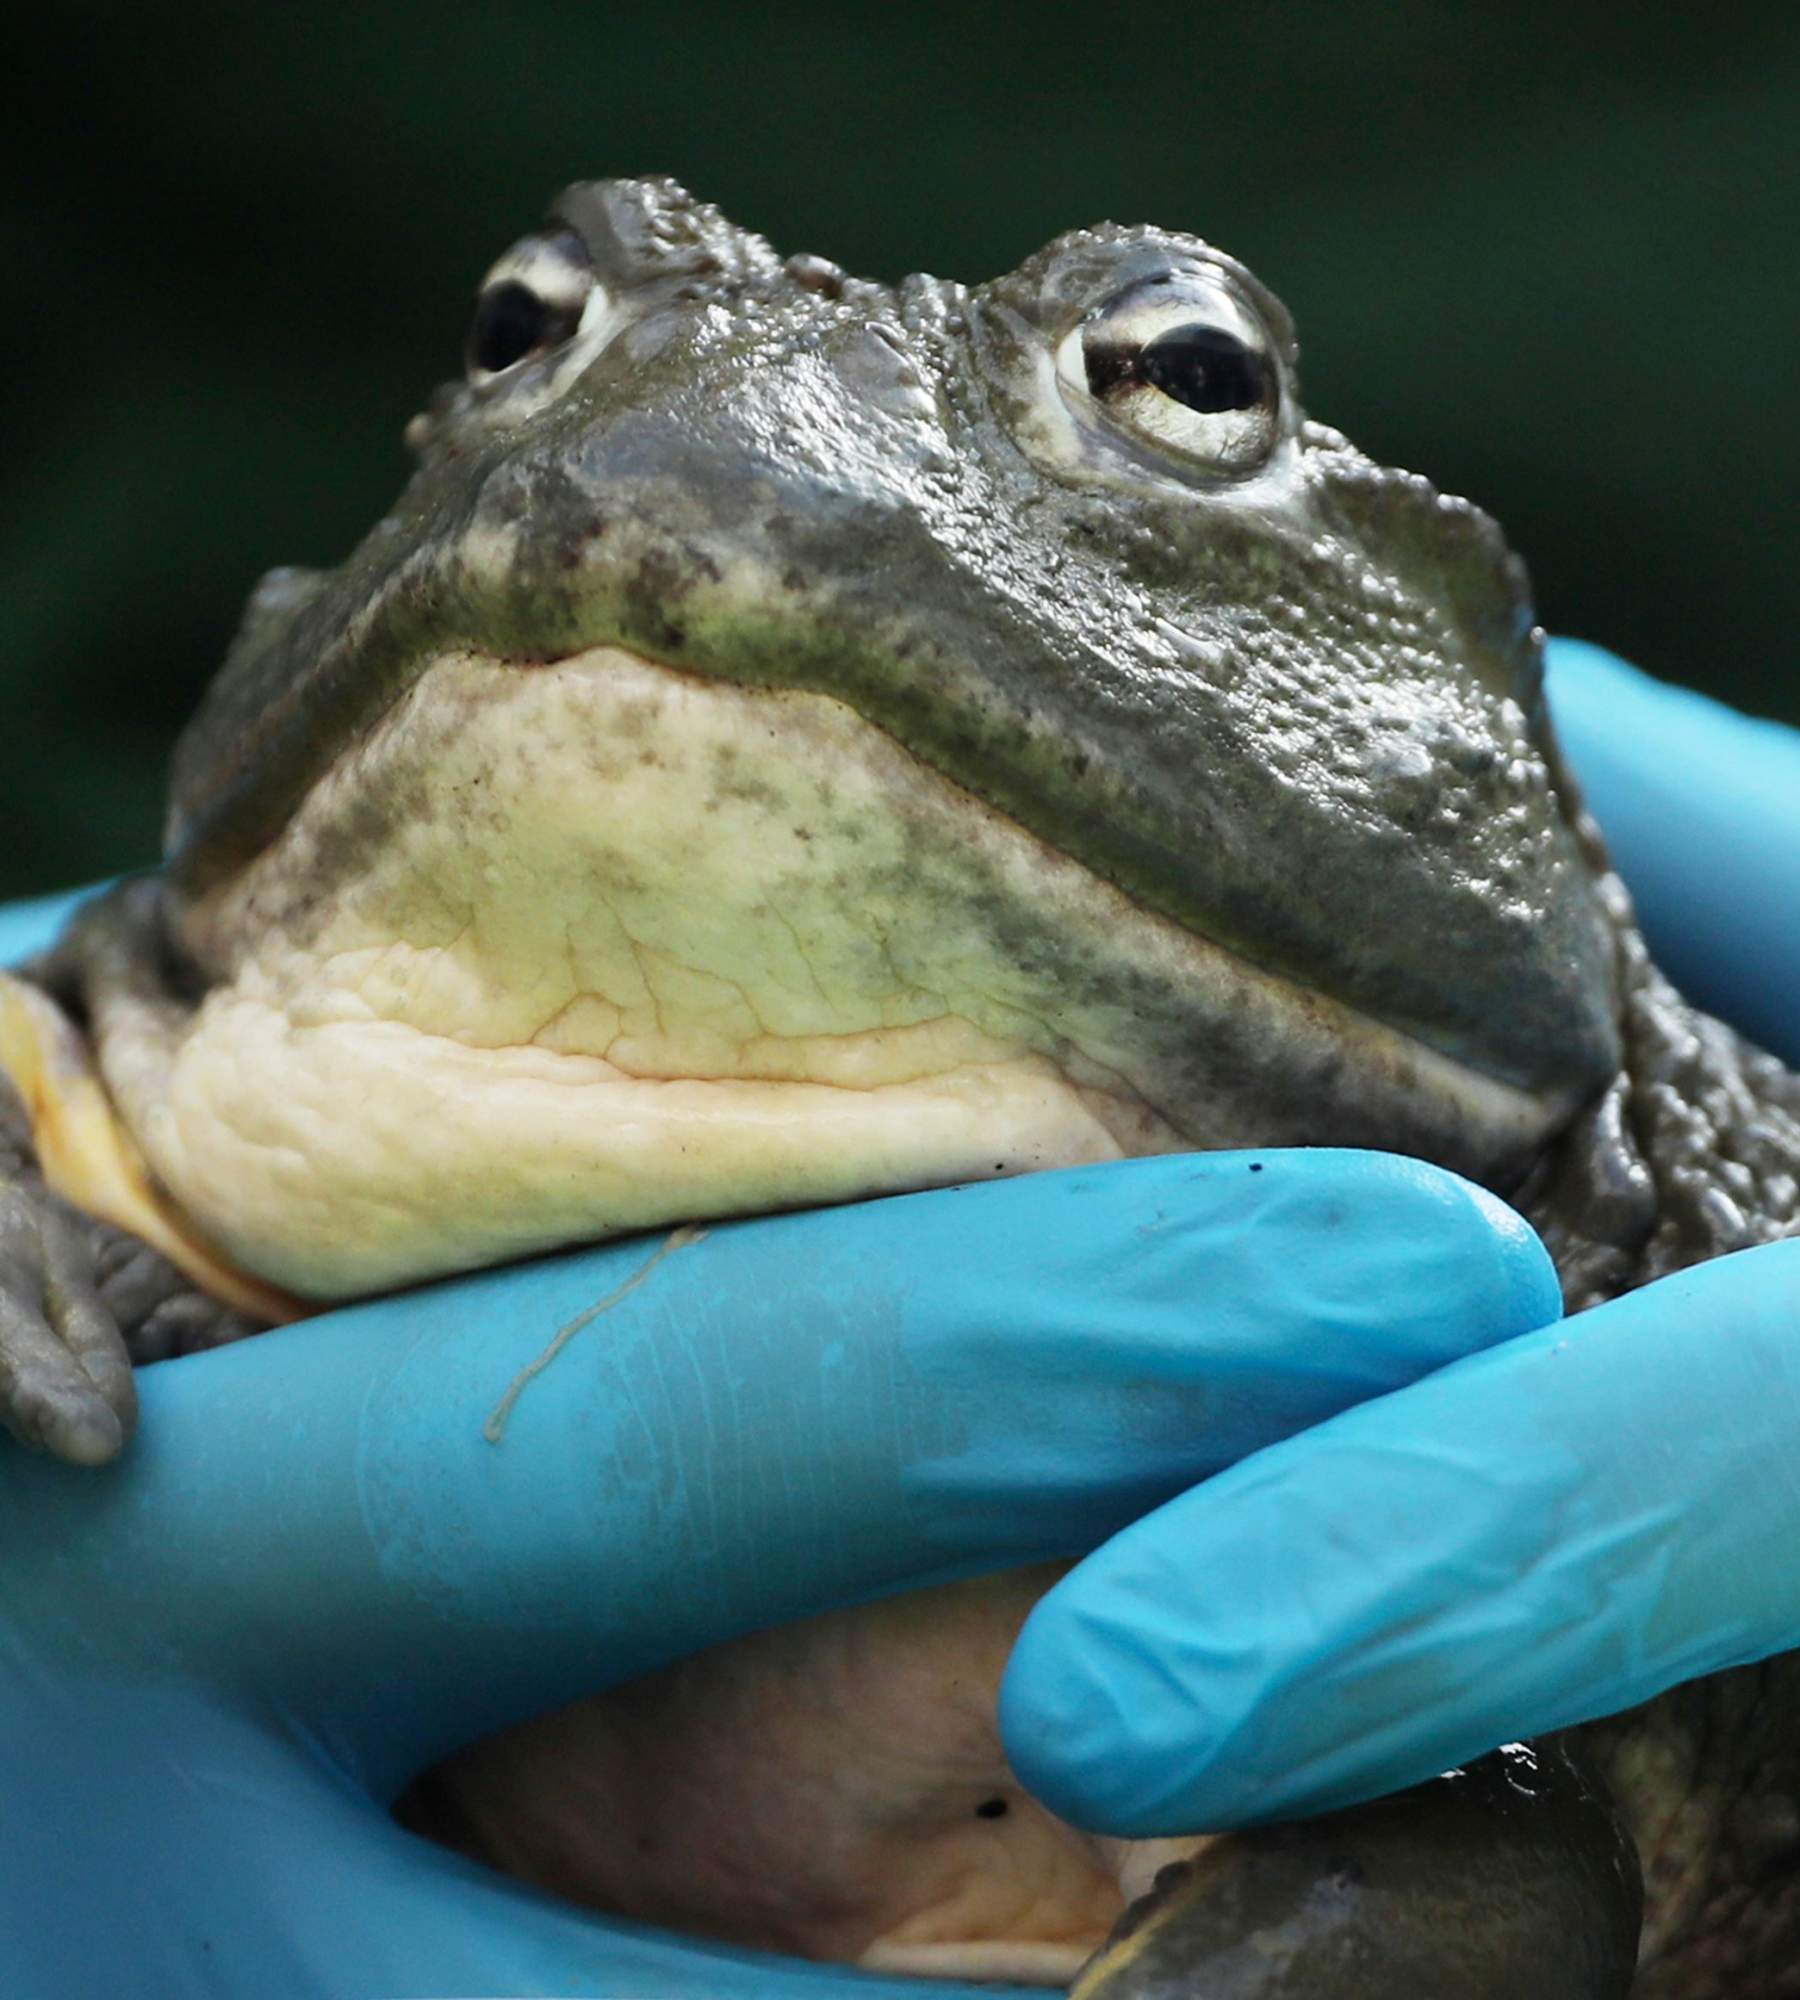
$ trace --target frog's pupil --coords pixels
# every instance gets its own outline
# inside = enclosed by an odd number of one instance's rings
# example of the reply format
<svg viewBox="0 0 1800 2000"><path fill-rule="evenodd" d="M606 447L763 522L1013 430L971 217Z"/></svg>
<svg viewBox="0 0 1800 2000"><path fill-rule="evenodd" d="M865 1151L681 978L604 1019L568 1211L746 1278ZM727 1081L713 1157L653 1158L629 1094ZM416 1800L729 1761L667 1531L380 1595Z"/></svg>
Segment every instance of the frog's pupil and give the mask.
<svg viewBox="0 0 1800 2000"><path fill-rule="evenodd" d="M472 367L487 372L499 372L525 357L546 340L551 314L546 304L536 293L517 281L506 280L487 291L478 303L469 341L469 357Z"/></svg>
<svg viewBox="0 0 1800 2000"><path fill-rule="evenodd" d="M1138 353L1137 370L1143 380L1182 404L1199 412L1210 413L1250 409L1264 402L1267 388L1267 362L1231 332L1202 322L1175 327L1146 344Z"/></svg>

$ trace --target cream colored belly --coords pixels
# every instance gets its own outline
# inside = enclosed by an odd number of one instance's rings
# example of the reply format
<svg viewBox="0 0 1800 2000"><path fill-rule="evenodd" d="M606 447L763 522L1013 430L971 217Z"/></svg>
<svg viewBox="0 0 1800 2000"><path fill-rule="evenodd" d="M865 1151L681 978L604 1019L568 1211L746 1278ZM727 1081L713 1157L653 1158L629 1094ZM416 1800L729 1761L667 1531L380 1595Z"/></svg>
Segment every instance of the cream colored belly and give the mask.
<svg viewBox="0 0 1800 2000"><path fill-rule="evenodd" d="M754 1635L476 1746L445 1765L408 1808L411 1822L559 1895L646 1921L754 1946L896 1971L1067 1982L1161 1865L1193 1850L1196 1840L1120 1842L1077 1833L1025 1796L1007 1768L994 1725L997 1683L1020 1622L1058 1570L1042 1567L935 1589Z"/></svg>

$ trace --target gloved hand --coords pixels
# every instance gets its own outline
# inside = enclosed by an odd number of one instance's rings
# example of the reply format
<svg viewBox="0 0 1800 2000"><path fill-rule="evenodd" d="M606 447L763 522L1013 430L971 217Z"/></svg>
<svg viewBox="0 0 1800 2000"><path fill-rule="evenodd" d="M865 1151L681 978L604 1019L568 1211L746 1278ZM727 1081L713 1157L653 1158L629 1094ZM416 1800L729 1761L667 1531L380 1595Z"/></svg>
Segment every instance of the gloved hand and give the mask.
<svg viewBox="0 0 1800 2000"><path fill-rule="evenodd" d="M1246 1453L1555 1316L1555 1281L1537 1240L1502 1206L1444 1173L1374 1154L1162 1158L719 1227L670 1251L522 1386L496 1445L483 1426L555 1334L645 1266L642 1240L430 1288L143 1372L140 1434L116 1468L77 1470L0 1443L0 1812L0 1989L12 2000L572 1993L636 2000L959 2000L975 1993L714 1949L565 1909L398 1831L384 1808L406 1777L456 1743L747 1628L898 1586L1080 1550Z"/></svg>
<svg viewBox="0 0 1800 2000"><path fill-rule="evenodd" d="M1556 728L1633 897L1653 956L1686 995L1795 1067L1800 1067L1800 735L1783 725L1745 716L1704 696L1657 682L1597 647L1569 639L1550 643L1548 685Z"/></svg>
<svg viewBox="0 0 1800 2000"><path fill-rule="evenodd" d="M1505 1740L1616 1712L1699 1674L1800 1646L1800 1493L1791 1472L1800 1438L1800 1240L1789 1240L1686 1271L1560 1326L1547 1326L1256 1455L1134 1525L1072 1572L1033 1612L1010 1664L1000 1712L1017 1774L1070 1819L1122 1834L1228 1826L1330 1807L1407 1785ZM1592 648L1561 642L1551 650L1550 698L1567 750L1653 934L1685 947L1690 990L1800 1060L1800 735L1656 683Z"/></svg>

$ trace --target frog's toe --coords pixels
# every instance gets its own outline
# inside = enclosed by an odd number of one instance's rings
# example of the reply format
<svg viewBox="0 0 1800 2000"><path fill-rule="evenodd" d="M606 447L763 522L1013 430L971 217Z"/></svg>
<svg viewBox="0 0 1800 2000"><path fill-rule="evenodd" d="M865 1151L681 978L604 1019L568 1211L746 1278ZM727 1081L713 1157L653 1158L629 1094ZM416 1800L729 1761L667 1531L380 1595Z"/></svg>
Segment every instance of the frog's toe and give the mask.
<svg viewBox="0 0 1800 2000"><path fill-rule="evenodd" d="M184 1356L226 1344L263 1329L263 1322L251 1318L198 1291L184 1280L180 1288L130 1325L129 1348L136 1364Z"/></svg>
<svg viewBox="0 0 1800 2000"><path fill-rule="evenodd" d="M131 1363L139 1366L204 1350L247 1336L265 1325L204 1292L160 1252L120 1230L96 1223L96 1289L101 1303L123 1334Z"/></svg>
<svg viewBox="0 0 1800 2000"><path fill-rule="evenodd" d="M79 1465L98 1465L117 1457L134 1427L137 1404L130 1363L118 1320L103 1302L96 1286L92 1245L85 1223L43 1192L15 1185L0 1188L0 1425L23 1443Z"/></svg>

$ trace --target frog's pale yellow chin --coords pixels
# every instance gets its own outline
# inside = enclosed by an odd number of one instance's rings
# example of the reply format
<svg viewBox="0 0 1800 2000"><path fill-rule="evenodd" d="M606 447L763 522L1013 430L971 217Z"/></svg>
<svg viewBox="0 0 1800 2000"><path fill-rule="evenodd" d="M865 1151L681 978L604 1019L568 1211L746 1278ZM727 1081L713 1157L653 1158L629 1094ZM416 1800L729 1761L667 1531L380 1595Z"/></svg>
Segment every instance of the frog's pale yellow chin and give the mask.
<svg viewBox="0 0 1800 2000"><path fill-rule="evenodd" d="M310 793L275 847L179 916L182 940L215 979L196 1008L133 990L100 998L94 1023L106 1083L158 1180L233 1260L298 1293L331 1298L662 1222L799 1205L1194 1145L1384 1142L1484 1175L1524 1157L1567 1108L1513 1091L1156 916L924 765L835 698L715 682L608 647L542 666L447 652Z"/></svg>

